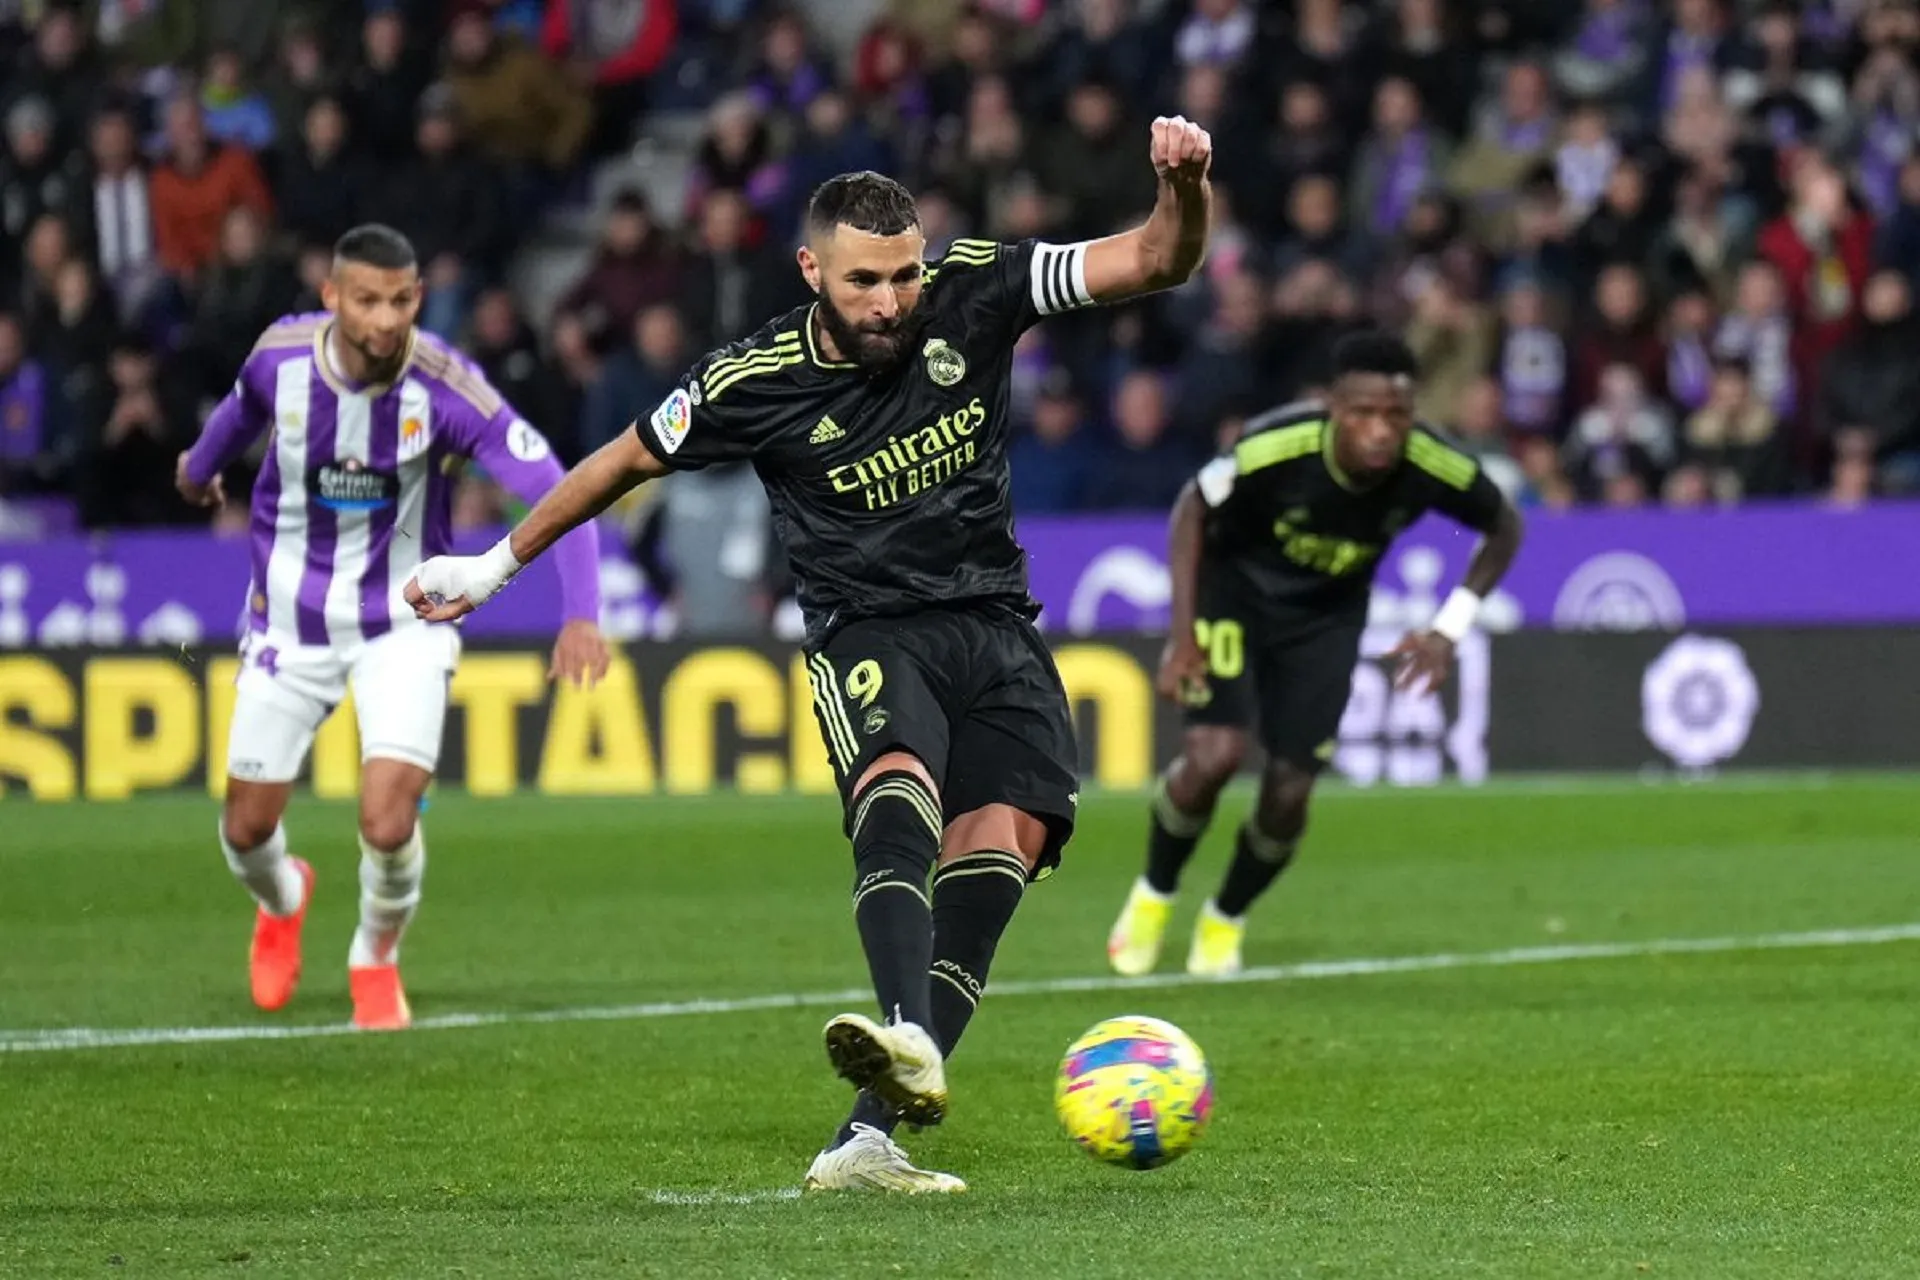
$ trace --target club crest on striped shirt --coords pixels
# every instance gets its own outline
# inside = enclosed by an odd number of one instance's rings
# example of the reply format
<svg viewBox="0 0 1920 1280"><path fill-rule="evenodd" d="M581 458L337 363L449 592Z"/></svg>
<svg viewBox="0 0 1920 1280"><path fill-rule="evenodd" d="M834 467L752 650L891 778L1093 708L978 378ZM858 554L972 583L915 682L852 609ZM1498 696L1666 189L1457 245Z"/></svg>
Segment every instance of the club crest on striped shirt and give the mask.
<svg viewBox="0 0 1920 1280"><path fill-rule="evenodd" d="M939 387L953 387L967 375L965 358L942 338L930 338L923 348L928 376Z"/></svg>
<svg viewBox="0 0 1920 1280"><path fill-rule="evenodd" d="M398 461L405 462L416 458L426 450L430 442L430 430L426 422L418 416L408 416L401 425L397 453Z"/></svg>

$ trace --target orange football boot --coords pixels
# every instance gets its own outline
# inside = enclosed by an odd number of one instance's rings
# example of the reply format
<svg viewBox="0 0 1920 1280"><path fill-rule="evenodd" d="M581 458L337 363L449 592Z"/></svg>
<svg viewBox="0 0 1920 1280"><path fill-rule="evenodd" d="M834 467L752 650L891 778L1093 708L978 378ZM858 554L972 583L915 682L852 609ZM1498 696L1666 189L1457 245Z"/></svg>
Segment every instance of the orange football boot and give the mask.
<svg viewBox="0 0 1920 1280"><path fill-rule="evenodd" d="M302 879L303 891L298 909L288 917L274 916L263 908L258 908L250 951L250 974L253 1001L261 1010L277 1011L287 1004L297 988L302 968L301 939L305 916L312 897L315 878L312 868L305 860L294 857L293 861Z"/></svg>
<svg viewBox="0 0 1920 1280"><path fill-rule="evenodd" d="M399 1030L409 1026L411 1019L410 1009L400 981L397 964L349 967L350 988L354 1006L353 1025L366 1030Z"/></svg>

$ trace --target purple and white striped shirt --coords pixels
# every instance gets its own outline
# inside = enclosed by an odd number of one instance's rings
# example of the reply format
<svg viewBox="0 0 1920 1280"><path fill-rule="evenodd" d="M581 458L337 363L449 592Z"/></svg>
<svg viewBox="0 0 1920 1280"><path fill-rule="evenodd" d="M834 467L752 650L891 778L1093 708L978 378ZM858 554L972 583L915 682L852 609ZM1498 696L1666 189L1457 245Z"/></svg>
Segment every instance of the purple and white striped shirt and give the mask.
<svg viewBox="0 0 1920 1280"><path fill-rule="evenodd" d="M564 474L541 434L517 415L470 361L430 334L415 331L400 377L390 385L355 389L335 371L326 351L333 317L320 313L286 317L267 329L244 364L234 389L215 409L188 457L187 475L205 485L269 430L273 434L252 497L252 567L247 626L308 645L345 647L418 622L400 590L422 560L451 550L453 493L460 460L472 460L525 502L537 502ZM555 547L566 619L598 619L598 538L590 522L566 536Z"/></svg>

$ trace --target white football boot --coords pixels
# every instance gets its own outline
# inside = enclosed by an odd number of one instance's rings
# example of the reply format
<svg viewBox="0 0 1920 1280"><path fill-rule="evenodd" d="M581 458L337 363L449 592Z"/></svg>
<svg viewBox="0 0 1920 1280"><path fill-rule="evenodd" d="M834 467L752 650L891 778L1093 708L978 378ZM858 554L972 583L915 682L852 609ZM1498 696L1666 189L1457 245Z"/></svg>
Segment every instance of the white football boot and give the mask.
<svg viewBox="0 0 1920 1280"><path fill-rule="evenodd" d="M859 1089L869 1089L908 1123L918 1126L937 1125L944 1116L948 1099L942 1054L930 1035L917 1024L906 1022L885 1026L860 1014L838 1014L825 1027L824 1036L828 1057L838 1074Z"/></svg>
<svg viewBox="0 0 1920 1280"><path fill-rule="evenodd" d="M846 1190L877 1190L909 1194L954 1193L966 1191L966 1182L951 1174L920 1169L912 1164L905 1151L882 1131L866 1124L854 1123L852 1137L838 1147L820 1152L806 1175L804 1187L807 1192Z"/></svg>

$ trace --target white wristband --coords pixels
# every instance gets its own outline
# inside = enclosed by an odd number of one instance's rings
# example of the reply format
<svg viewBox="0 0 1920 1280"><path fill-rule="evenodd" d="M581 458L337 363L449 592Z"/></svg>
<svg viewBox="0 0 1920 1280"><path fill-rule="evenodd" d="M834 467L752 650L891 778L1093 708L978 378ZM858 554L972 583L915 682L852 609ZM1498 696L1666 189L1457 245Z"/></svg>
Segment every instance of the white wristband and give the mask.
<svg viewBox="0 0 1920 1280"><path fill-rule="evenodd" d="M492 591L496 592L503 587L524 567L512 550L511 543L511 533L498 541L483 556L489 579L493 584Z"/></svg>
<svg viewBox="0 0 1920 1280"><path fill-rule="evenodd" d="M510 548L510 536L503 538L482 554L466 562L471 566L476 580L456 584L444 594L451 596L464 595L473 606L477 608L498 593L523 567Z"/></svg>
<svg viewBox="0 0 1920 1280"><path fill-rule="evenodd" d="M1482 602L1480 597L1463 587L1454 589L1435 616L1430 629L1456 645L1472 627L1477 617Z"/></svg>
<svg viewBox="0 0 1920 1280"><path fill-rule="evenodd" d="M414 585L427 600L436 605L464 597L473 608L479 607L505 586L523 567L511 547L509 538L504 538L483 553L472 556L435 556L421 564L414 574Z"/></svg>

